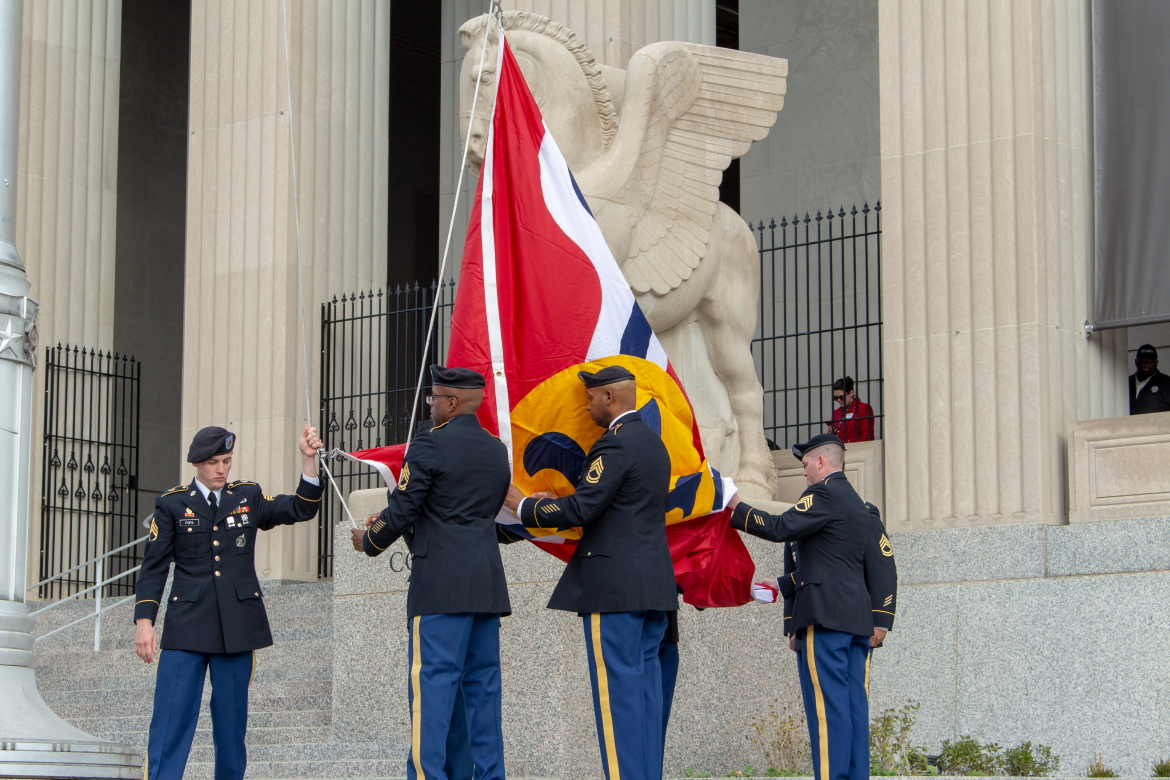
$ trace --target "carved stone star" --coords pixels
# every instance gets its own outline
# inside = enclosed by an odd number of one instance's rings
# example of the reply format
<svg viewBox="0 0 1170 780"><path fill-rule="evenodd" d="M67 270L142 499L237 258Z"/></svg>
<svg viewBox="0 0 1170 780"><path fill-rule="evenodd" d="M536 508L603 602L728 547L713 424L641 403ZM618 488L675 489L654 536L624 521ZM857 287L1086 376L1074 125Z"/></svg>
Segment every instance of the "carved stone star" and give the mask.
<svg viewBox="0 0 1170 780"><path fill-rule="evenodd" d="M0 355L7 350L11 350L13 354L19 358L22 356L18 350L23 338L23 331L19 328L14 331L12 318L8 318L3 330L0 330Z"/></svg>

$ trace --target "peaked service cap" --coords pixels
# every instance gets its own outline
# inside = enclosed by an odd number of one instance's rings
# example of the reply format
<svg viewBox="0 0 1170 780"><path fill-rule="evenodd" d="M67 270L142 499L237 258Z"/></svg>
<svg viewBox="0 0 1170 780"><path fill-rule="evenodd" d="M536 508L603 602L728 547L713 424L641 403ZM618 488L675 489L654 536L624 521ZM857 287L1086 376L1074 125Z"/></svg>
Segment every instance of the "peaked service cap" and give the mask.
<svg viewBox="0 0 1170 780"><path fill-rule="evenodd" d="M844 444L839 437L831 433L823 433L812 437L808 442L798 445L794 445L791 449L795 457L799 460L803 459L804 453L821 446L829 444L835 444L839 446L844 450Z"/></svg>
<svg viewBox="0 0 1170 780"><path fill-rule="evenodd" d="M201 463L219 455L229 453L233 450L236 438L235 434L221 427L211 426L199 430L193 438L188 451L187 462L194 464Z"/></svg>
<svg viewBox="0 0 1170 780"><path fill-rule="evenodd" d="M431 365L430 369L432 384L457 389L481 389L485 387L486 381L483 375L473 370L460 367L447 368L437 365Z"/></svg>
<svg viewBox="0 0 1170 780"><path fill-rule="evenodd" d="M586 371L579 371L578 376L587 388L593 388L623 381L635 380L636 376L623 366L617 365L612 365L593 373Z"/></svg>

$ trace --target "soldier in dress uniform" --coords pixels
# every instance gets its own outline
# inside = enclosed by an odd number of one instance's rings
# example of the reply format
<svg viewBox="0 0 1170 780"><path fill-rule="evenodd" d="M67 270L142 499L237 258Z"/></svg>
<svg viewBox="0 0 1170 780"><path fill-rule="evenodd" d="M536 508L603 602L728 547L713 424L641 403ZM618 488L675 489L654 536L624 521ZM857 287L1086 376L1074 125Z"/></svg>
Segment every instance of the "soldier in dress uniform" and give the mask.
<svg viewBox="0 0 1170 780"><path fill-rule="evenodd" d="M484 376L468 369L431 366L432 394L427 398L434 427L414 438L406 454L397 488L389 492L388 507L364 530L353 530L353 548L375 557L405 535L413 558L407 601L409 625L409 697L412 739L406 774L409 780L444 778L448 772L463 773L468 760L447 754L467 747L477 780L504 780L499 632L500 619L511 611L498 542L503 541L495 521L507 495L511 473L505 444L482 428L475 414L483 400ZM465 706L465 727L453 713L460 695ZM450 734L453 722L466 736Z"/></svg>
<svg viewBox="0 0 1170 780"><path fill-rule="evenodd" d="M193 439L186 459L197 468L191 484L177 486L157 498L137 587L135 652L149 665L160 648L154 626L172 561L174 570L159 661L145 767L145 780L180 780L183 775L198 718L204 680L209 669L214 693L211 700L216 780L241 780L246 767L245 737L248 706L248 690L255 667L255 650L274 644L253 559L258 531L312 519L318 511L322 490L317 474L316 455L322 444L314 428L306 425L298 441L302 457L302 477L294 495L267 496L255 481L228 482L236 435L220 427L202 428Z"/></svg>
<svg viewBox="0 0 1170 780"><path fill-rule="evenodd" d="M873 602L867 581L867 551L873 542L874 516L843 475L844 445L834 434L821 434L791 450L802 463L809 486L793 508L779 515L769 515L733 497L731 523L736 529L773 542L790 542L782 593L791 595L790 616L786 605L786 631L790 636L790 646L795 650L811 744L814 775L818 780L868 780L870 770L867 677L870 650L882 639L875 632Z"/></svg>
<svg viewBox="0 0 1170 780"><path fill-rule="evenodd" d="M671 468L669 454L659 436L643 422L636 408L636 377L622 366L609 366L595 373L578 372L588 395L588 408L593 421L608 431L591 447L574 495L558 498L541 494L527 498L513 485L506 504L517 513L526 527L562 530L581 526L581 537L548 603L549 608L579 613L583 621L602 764L607 780L660 780L662 768L662 679L659 654L668 625L668 613L678 608L673 566L665 531L665 515Z"/></svg>

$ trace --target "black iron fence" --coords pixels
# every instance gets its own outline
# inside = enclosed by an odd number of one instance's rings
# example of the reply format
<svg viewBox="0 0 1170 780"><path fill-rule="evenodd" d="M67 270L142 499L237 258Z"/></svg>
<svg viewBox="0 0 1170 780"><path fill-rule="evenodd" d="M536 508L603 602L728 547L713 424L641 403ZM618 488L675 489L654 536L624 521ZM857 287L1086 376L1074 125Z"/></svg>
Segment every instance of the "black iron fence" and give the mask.
<svg viewBox="0 0 1170 780"><path fill-rule="evenodd" d="M45 580L137 539L144 533L138 519L140 364L131 357L60 345L47 351L42 473L39 580ZM91 564L40 588L40 598L60 598L96 584L96 566ZM142 550L138 545L106 558L103 577L108 579L140 564ZM103 595L132 595L137 576L131 575L103 588Z"/></svg>
<svg viewBox="0 0 1170 780"><path fill-rule="evenodd" d="M440 283L347 295L322 305L321 362L321 406L322 436L326 449L338 448L348 452L404 442L411 418L411 410L420 366L424 364L424 343L433 305L438 298L439 313L425 363L443 363L455 293L455 280ZM346 516L335 494L330 490L320 512L318 576L332 576L334 526ZM346 496L351 490L380 486L381 478L372 470L338 458L329 464L339 488ZM420 398L415 417L418 423L428 418L429 410ZM424 389L430 380L424 377Z"/></svg>
<svg viewBox="0 0 1170 780"><path fill-rule="evenodd" d="M833 428L848 441L882 437L882 417L881 208L880 201L872 209L868 206L828 212L758 225L761 286L759 324L751 347L764 393L764 424L766 436L782 449ZM834 381L851 378L856 398L866 406L853 404L837 415L846 418L834 421Z"/></svg>

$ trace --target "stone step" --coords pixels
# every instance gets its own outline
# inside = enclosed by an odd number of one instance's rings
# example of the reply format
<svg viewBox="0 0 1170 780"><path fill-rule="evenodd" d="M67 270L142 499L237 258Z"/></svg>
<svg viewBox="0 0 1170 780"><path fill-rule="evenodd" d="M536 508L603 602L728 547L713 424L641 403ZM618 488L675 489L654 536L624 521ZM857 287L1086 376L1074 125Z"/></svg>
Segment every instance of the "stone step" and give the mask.
<svg viewBox="0 0 1170 780"><path fill-rule="evenodd" d="M297 711L249 712L248 729L310 728L330 727L332 723L332 710L301 710ZM145 732L149 728L150 712L138 715L104 716L75 719L71 721L74 725L91 734L120 732L129 733ZM212 729L209 714L204 706L196 731Z"/></svg>
<svg viewBox="0 0 1170 780"><path fill-rule="evenodd" d="M249 763L286 763L348 761L390 761L405 760L409 745L405 742L394 744L368 743L322 743L310 744L299 741L292 744L270 744L250 746L248 752ZM189 761L194 762L214 762L213 748L208 745L192 748Z"/></svg>
<svg viewBox="0 0 1170 780"><path fill-rule="evenodd" d="M95 692L91 695L100 702L85 698L63 702L49 701L51 696L61 696L57 694L42 695L46 702L59 716L67 720L94 718L110 713L151 712L153 704L151 695L120 691L107 692ZM285 696L281 697L250 697L249 712L272 712L321 710L331 706L331 698L318 696Z"/></svg>
<svg viewBox="0 0 1170 780"><path fill-rule="evenodd" d="M292 744L320 744L329 743L332 738L332 728L327 726L309 727L305 726L274 728L256 728L249 725L246 735L246 744L250 746L286 746ZM148 731L109 731L94 735L103 739L139 747L146 746ZM209 718L201 718L201 724L206 720L206 728L196 728L192 749L205 747L210 749L213 744L213 734Z"/></svg>
<svg viewBox="0 0 1170 780"><path fill-rule="evenodd" d="M353 780L371 778L392 778L399 780L405 777L405 752L401 759L393 760L304 761L282 762L252 761L250 757L247 772L247 778L296 778L304 780L323 778ZM214 764L210 762L190 762L184 774L184 780L214 780Z"/></svg>
<svg viewBox="0 0 1170 780"><path fill-rule="evenodd" d="M98 690L153 688L155 683L155 668L139 663L132 673L106 665L95 663L90 665L38 664L36 668L38 685L41 691L78 690L81 681L85 681L85 689ZM315 659L294 658L283 664L274 664L266 658L258 663L252 682L252 691L261 691L269 689L273 686L314 682L328 682L332 680L332 667L319 663L306 663ZM205 686L210 690L210 675Z"/></svg>

